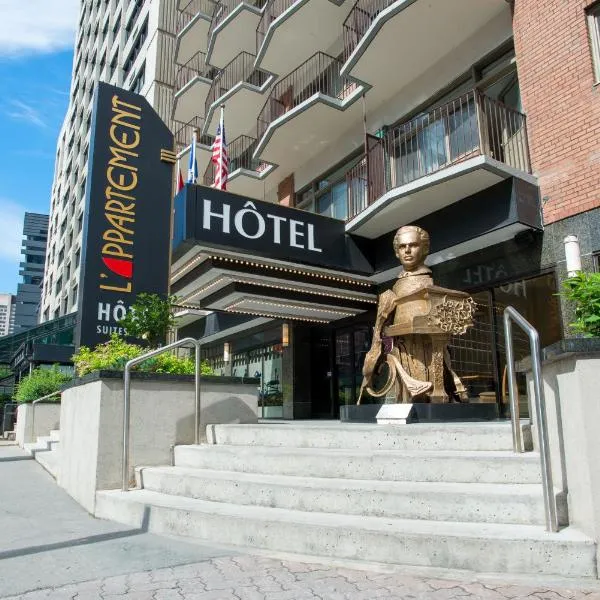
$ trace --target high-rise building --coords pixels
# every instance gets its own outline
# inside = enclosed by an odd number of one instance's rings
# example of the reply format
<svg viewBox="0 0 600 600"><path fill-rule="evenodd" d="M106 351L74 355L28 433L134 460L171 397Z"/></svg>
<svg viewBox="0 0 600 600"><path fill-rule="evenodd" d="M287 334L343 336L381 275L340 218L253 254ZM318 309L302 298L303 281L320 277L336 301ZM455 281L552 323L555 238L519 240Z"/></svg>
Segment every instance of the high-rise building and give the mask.
<svg viewBox="0 0 600 600"><path fill-rule="evenodd" d="M184 180L191 130L214 135L221 105L225 105L230 192L336 219L352 252L332 267L333 257L309 253L308 218L296 210L269 211L256 201L246 229L231 197L226 210L202 200L202 187L183 192L204 220L188 224L186 244L175 247L171 290L190 308L215 310L209 317L187 315L178 334L202 337L205 353L215 366L238 375L261 373L272 405L279 396L285 417L336 416L341 406L357 402L364 354L370 348L376 296L392 286L400 268L392 247L393 232L402 225L417 224L430 233L432 246L428 262L439 285L469 292L477 303L476 326L452 342L451 351L457 371L466 378L471 398L496 401L505 411L505 365L502 311L511 304L538 328L543 346L569 335L569 314L557 293L566 274L563 239L569 235L578 235L584 268L593 269L600 251L600 125L600 6L591 0L463 0L432 2L428 0L260 1L219 0L215 10L204 0L182 1L176 51L178 65L173 118L189 125L178 140ZM196 154L199 158L200 184L211 185L215 177L207 139L199 136ZM203 236L206 228L226 222L220 249ZM270 254L251 239L270 236ZM528 345L520 339L517 355L528 354ZM189 231L196 231L197 243L190 245Z"/></svg>
<svg viewBox="0 0 600 600"><path fill-rule="evenodd" d="M57 145L55 169L51 198L48 248L40 312L41 322L61 316L76 310L79 285L83 219L94 87L99 80L142 94L168 124L171 116L173 89L175 75L172 60L175 47L175 33L177 22L176 2L169 0L81 0L79 24L77 29L69 104Z"/></svg>
<svg viewBox="0 0 600 600"><path fill-rule="evenodd" d="M14 308L15 296L11 294L0 294L0 336L5 336L13 333L14 321Z"/></svg>
<svg viewBox="0 0 600 600"><path fill-rule="evenodd" d="M48 233L49 216L44 214L26 213L24 219L22 249L23 260L20 264L19 274L23 279L18 285L15 303L14 334L35 326L38 322L39 308L44 271Z"/></svg>

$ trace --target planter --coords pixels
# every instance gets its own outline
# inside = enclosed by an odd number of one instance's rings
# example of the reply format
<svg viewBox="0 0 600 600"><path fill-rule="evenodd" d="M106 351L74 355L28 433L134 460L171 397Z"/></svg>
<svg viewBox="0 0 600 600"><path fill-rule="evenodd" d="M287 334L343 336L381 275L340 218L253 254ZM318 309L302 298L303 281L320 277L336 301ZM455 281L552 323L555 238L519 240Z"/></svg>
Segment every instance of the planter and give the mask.
<svg viewBox="0 0 600 600"><path fill-rule="evenodd" d="M600 542L600 468L600 436L598 430L600 419L600 339L596 338L564 340L544 349L542 353L542 374L548 429L551 463L555 491L567 494L569 517L570 524ZM532 372L524 360L519 368L526 372L530 398L532 396ZM537 450L537 431L532 437Z"/></svg>
<svg viewBox="0 0 600 600"><path fill-rule="evenodd" d="M121 488L123 420L123 373L114 371L100 371L72 381L63 391L61 417L61 462L58 482L66 491L89 511L94 512L96 490ZM171 445L194 443L195 398L193 376L164 375L143 373L131 373L130 479L134 478L134 466L168 465L171 461ZM207 376L201 379L201 424L230 423L256 423L258 414L256 390L258 379Z"/></svg>
<svg viewBox="0 0 600 600"><path fill-rule="evenodd" d="M262 412L262 418L283 418L283 406L281 405L279 406L265 406L261 408Z"/></svg>
<svg viewBox="0 0 600 600"><path fill-rule="evenodd" d="M19 446L23 449L24 444L36 441L39 436L48 436L51 430L58 429L60 420L61 406L60 402L48 403L41 402L34 407L32 404L19 404L17 411L17 417L15 438Z"/></svg>

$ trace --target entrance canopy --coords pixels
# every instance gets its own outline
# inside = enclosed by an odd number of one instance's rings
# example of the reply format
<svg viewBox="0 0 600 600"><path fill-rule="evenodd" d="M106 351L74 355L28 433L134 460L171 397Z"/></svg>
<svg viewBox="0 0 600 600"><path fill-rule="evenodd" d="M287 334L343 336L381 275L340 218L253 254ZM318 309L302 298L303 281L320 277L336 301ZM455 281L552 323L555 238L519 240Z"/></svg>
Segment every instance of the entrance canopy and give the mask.
<svg viewBox="0 0 600 600"><path fill-rule="evenodd" d="M378 285L397 276L399 265L393 251L392 242L396 227L374 240L347 233L348 225L340 220L201 186L188 185L175 197L175 212L171 290L178 298L178 305L191 310L211 310L252 315L258 317L317 323L328 323L353 317L376 307ZM434 264L505 241L524 231L540 227L538 188L512 178L416 222L430 232L432 245L429 263Z"/></svg>

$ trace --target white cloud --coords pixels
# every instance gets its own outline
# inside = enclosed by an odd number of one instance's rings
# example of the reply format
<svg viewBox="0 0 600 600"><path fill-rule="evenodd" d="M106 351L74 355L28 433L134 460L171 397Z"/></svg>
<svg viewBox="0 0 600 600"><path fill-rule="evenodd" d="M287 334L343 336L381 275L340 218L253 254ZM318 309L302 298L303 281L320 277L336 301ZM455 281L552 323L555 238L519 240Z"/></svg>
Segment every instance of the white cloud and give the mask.
<svg viewBox="0 0 600 600"><path fill-rule="evenodd" d="M17 55L50 52L69 48L73 45L75 32L79 11L80 0L0 0L0 56L13 56Z"/></svg>
<svg viewBox="0 0 600 600"><path fill-rule="evenodd" d="M47 125L39 111L29 104L16 99L10 101L11 107L12 107L7 113L8 116L14 119L21 120L33 125L43 128L47 128Z"/></svg>
<svg viewBox="0 0 600 600"><path fill-rule="evenodd" d="M0 213L2 216L2 235L0 235L0 260L15 263L21 262L21 246L25 208L22 206L10 200L4 198L0 198Z"/></svg>

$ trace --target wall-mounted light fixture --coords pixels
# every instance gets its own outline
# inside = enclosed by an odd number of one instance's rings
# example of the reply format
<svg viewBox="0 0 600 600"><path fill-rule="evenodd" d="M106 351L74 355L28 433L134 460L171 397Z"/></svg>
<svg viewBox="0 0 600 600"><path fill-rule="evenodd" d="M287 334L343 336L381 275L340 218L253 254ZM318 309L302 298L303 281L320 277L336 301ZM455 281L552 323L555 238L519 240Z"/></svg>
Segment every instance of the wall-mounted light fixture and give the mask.
<svg viewBox="0 0 600 600"><path fill-rule="evenodd" d="M284 347L288 347L289 345L289 324L287 323L283 323L282 328L282 346Z"/></svg>
<svg viewBox="0 0 600 600"><path fill-rule="evenodd" d="M231 350L229 341L224 343L223 354L223 359L225 363L229 363L231 355L230 354L230 350Z"/></svg>
<svg viewBox="0 0 600 600"><path fill-rule="evenodd" d="M565 250L566 265L568 277L572 277L581 271L581 255L579 242L577 236L573 235L566 236L563 241Z"/></svg>

